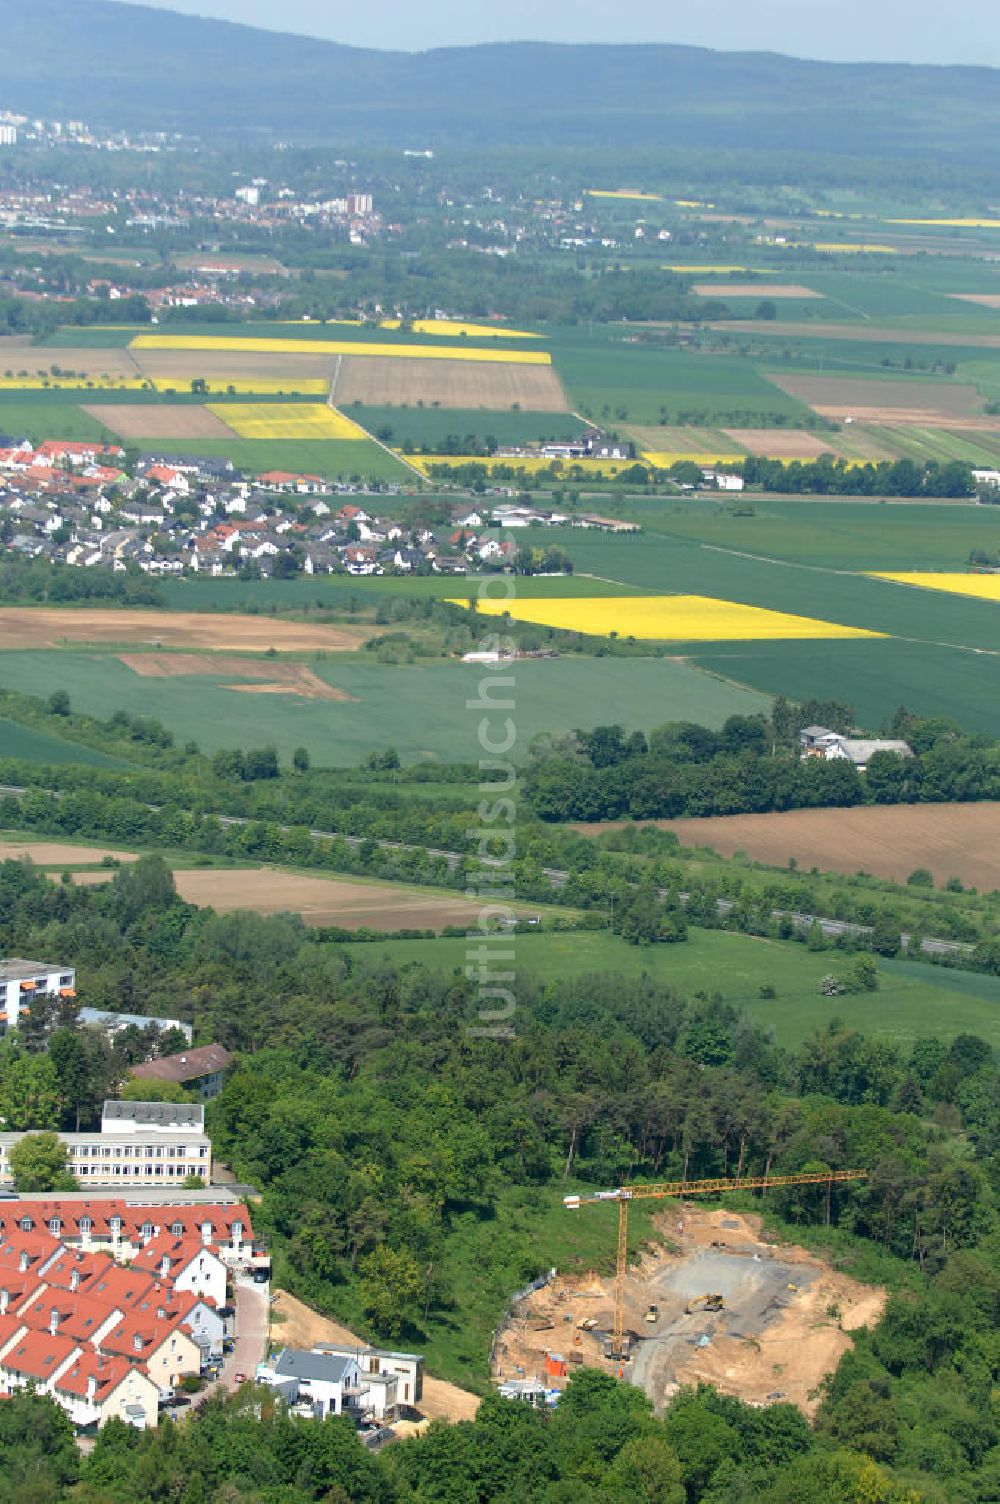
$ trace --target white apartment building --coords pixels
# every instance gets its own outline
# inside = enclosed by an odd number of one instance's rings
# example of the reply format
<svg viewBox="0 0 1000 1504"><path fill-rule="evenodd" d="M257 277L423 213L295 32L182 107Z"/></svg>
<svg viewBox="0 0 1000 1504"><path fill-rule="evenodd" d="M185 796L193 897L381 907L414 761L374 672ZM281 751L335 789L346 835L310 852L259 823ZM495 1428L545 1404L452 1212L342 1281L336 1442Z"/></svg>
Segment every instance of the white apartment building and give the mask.
<svg viewBox="0 0 1000 1504"><path fill-rule="evenodd" d="M188 1175L199 1175L207 1185L212 1174L211 1142L204 1131L204 1105L105 1101L100 1132L59 1134L68 1151L68 1168L83 1188L102 1186L128 1187L180 1185ZM0 1133L0 1187L11 1184L10 1150L26 1136L21 1132Z"/></svg>
<svg viewBox="0 0 1000 1504"><path fill-rule="evenodd" d="M22 1015L30 1011L31 998L42 994L57 997L74 998L76 990L76 976L74 968L19 958L0 959L0 1035L17 1028Z"/></svg>

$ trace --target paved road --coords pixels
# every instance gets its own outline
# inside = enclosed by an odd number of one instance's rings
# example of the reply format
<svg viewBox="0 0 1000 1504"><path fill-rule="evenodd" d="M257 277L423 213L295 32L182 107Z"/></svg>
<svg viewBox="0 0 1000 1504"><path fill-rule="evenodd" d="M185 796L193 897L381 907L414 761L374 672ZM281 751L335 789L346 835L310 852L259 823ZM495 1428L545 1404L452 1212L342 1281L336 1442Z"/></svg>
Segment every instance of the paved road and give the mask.
<svg viewBox="0 0 1000 1504"><path fill-rule="evenodd" d="M270 1286L237 1277L235 1285L236 1334L234 1351L226 1357L218 1385L227 1391L237 1388L235 1377L238 1372L250 1379L254 1377L257 1367L266 1357L269 1323Z"/></svg>

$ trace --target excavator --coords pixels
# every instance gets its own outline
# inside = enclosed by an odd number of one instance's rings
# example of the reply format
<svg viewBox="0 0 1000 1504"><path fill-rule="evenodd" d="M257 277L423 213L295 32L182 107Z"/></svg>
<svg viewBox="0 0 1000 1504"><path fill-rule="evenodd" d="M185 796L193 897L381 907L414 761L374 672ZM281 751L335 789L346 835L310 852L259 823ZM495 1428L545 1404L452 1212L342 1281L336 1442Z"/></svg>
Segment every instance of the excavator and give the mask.
<svg viewBox="0 0 1000 1504"><path fill-rule="evenodd" d="M693 1299L685 1306L684 1315L691 1315L697 1306L702 1305L709 1311L720 1311L725 1309L725 1303L723 1295L719 1293L707 1293Z"/></svg>

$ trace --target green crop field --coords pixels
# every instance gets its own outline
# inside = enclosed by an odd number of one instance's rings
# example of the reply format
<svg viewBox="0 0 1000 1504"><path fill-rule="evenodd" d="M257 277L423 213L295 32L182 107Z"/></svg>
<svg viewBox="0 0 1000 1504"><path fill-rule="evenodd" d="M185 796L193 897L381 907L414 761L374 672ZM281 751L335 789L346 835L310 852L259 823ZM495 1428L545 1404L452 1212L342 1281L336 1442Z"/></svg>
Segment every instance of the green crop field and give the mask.
<svg viewBox="0 0 1000 1504"><path fill-rule="evenodd" d="M559 331L552 344L553 361L573 404L585 415L601 421L655 424L664 409L674 422L680 413L700 413L702 422L713 423L747 413L804 421L810 410L762 377L750 362L731 356L704 355L688 350L672 350L653 344L625 343L620 334L589 338L582 332Z"/></svg>
<svg viewBox="0 0 1000 1504"><path fill-rule="evenodd" d="M993 432L928 428L907 424L890 425L866 425L866 431L901 457L924 461L956 461L987 468L995 467L1000 455L1000 430Z"/></svg>
<svg viewBox="0 0 1000 1504"><path fill-rule="evenodd" d="M72 400L67 401L64 393L61 401L50 400L50 393L38 393L38 400L33 393L25 396L16 395L12 397L0 394L0 432L11 437L25 437L36 443L48 439L83 441L89 440L121 443L118 437L97 420L85 412ZM100 395L95 393L94 400Z"/></svg>
<svg viewBox="0 0 1000 1504"><path fill-rule="evenodd" d="M968 1030L1000 1048L1000 979L977 977L915 963L879 961L880 987L876 994L823 998L818 990L821 977L848 970L851 958L835 953L812 953L802 944L692 928L684 944L635 947L608 933L529 934L516 939L516 973L539 982L611 971L635 977L645 974L689 997L698 992L721 993L726 1002L744 1009L760 1026L772 1030L777 1042L792 1049L835 1018L867 1035L891 1039L906 1048L916 1038L933 1035L948 1039ZM431 941L393 941L347 947L359 961L387 960L394 965L418 962L431 968L464 974L467 947L464 939L441 938ZM775 998L761 999L760 987L769 983L777 989Z"/></svg>
<svg viewBox="0 0 1000 1504"><path fill-rule="evenodd" d="M226 691L222 686L239 681L233 675L156 678L139 677L112 655L59 650L10 651L0 655L0 675L6 687L40 695L68 687L76 710L104 717L118 709L161 719L182 743L192 738L206 750L273 743L287 760L298 745L308 746L315 766L357 765L372 751L393 745L406 760L477 761L481 753L477 730L484 711L466 705L478 697L482 670L455 662L406 667L386 666L344 655L310 664L321 677L353 698L339 702ZM689 719L718 727L730 714L767 710L768 697L728 684L710 673L665 659L562 658L519 662L512 671L517 742L512 755L523 758L533 737L544 731L564 731L614 721L648 728L672 719Z"/></svg>
<svg viewBox="0 0 1000 1504"><path fill-rule="evenodd" d="M915 713L952 716L967 729L1000 736L1000 660L993 656L956 647L886 639L870 641L734 643L693 650L693 662L771 695L782 694L795 700L815 696L835 698L854 706L859 725L877 730L900 703Z"/></svg>
<svg viewBox="0 0 1000 1504"><path fill-rule="evenodd" d="M0 758L13 758L27 760L44 765L75 763L95 766L120 768L126 766L121 760L77 743L55 737L45 732L21 725L5 718L0 718Z"/></svg>
<svg viewBox="0 0 1000 1504"><path fill-rule="evenodd" d="M730 502L701 497L694 501L632 500L615 510L639 522L646 532L801 563L853 570L955 570L965 568L971 548L1000 549L1000 509L972 504L886 504L847 500L787 499L753 496L752 515L738 515Z"/></svg>
<svg viewBox="0 0 1000 1504"><path fill-rule="evenodd" d="M787 562L650 534L622 538L584 536L572 541L576 569L666 593L699 593L873 630L931 644L952 643L991 651L996 648L997 608L992 602L924 590L834 570Z"/></svg>
<svg viewBox="0 0 1000 1504"><path fill-rule="evenodd" d="M232 460L235 467L253 474L274 470L321 475L330 479L371 478L394 481L417 480L411 471L373 441L335 439L283 441L191 437L178 441L149 440L143 446L161 456L198 455Z"/></svg>
<svg viewBox="0 0 1000 1504"><path fill-rule="evenodd" d="M381 434L384 429L391 429L390 443L395 447L438 446L450 437L474 436L481 442L490 435L501 445L531 444L543 441L560 441L579 437L582 425L573 414L515 410L418 408L410 406L375 406L351 402L342 411L370 432Z"/></svg>
<svg viewBox="0 0 1000 1504"><path fill-rule="evenodd" d="M357 577L338 576L303 576L290 580L243 581L236 579L190 578L164 580L160 586L167 605L172 609L187 610L261 611L275 608L308 612L316 608L350 613L383 598L450 599L463 603L478 596L480 587L491 581L494 593L499 589L496 576L466 576L396 575ZM619 596L642 591L615 581L574 574L569 576L534 576L517 578L516 591L520 598Z"/></svg>

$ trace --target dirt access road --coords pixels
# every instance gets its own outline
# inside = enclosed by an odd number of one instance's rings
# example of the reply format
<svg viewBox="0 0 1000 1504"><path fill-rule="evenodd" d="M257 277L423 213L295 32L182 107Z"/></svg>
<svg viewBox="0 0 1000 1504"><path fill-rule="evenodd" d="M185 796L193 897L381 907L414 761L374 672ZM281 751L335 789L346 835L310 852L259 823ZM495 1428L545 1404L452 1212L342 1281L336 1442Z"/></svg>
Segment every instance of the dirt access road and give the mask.
<svg viewBox="0 0 1000 1504"><path fill-rule="evenodd" d="M660 1410L681 1386L703 1380L752 1404L789 1401L811 1416L818 1402L813 1395L824 1375L834 1370L852 1341L850 1331L879 1319L885 1300L884 1290L866 1287L833 1270L801 1248L766 1243L757 1218L687 1205L657 1221L664 1244L647 1252L627 1277L625 1327L639 1335L632 1362L620 1366L603 1357L612 1318L612 1281L593 1275L560 1279L525 1302L502 1333L496 1378L542 1375L546 1350L569 1356L570 1374L578 1362L616 1373L643 1389ZM714 1293L724 1296L725 1309L710 1313L697 1298ZM644 1319L648 1305L659 1306L659 1321L651 1327ZM579 1332L578 1323L586 1318L598 1321L595 1332ZM563 1388L565 1379L546 1381Z"/></svg>

